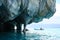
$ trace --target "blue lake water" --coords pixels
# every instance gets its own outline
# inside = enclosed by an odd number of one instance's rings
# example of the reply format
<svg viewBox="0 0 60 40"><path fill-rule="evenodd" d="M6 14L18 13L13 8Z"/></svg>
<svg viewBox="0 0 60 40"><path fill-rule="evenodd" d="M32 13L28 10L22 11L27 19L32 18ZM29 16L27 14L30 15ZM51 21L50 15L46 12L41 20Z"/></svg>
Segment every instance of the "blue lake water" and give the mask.
<svg viewBox="0 0 60 40"><path fill-rule="evenodd" d="M19 33L15 32L6 32L0 33L0 40L60 40L60 28L47 28L43 30L30 30L25 33L21 32L22 33L18 32Z"/></svg>

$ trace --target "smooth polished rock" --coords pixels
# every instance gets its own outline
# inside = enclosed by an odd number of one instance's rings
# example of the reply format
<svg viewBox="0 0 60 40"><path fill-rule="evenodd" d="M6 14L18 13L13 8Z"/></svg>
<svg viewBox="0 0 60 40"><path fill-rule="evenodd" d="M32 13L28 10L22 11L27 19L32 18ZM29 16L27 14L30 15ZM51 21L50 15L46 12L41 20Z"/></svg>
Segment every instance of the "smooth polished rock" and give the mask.
<svg viewBox="0 0 60 40"><path fill-rule="evenodd" d="M21 25L24 24L24 28L26 28L26 25L31 24L32 22L36 22L37 23L43 21L44 18L48 19L53 16L56 10L56 8L55 7L57 6L55 5L56 4L56 0L0 0L0 24L3 24L4 25L4 23L6 23L9 24L10 26L9 21L11 23L11 25L15 25L12 28L17 25L18 29L21 29ZM6 26L3 26L7 28ZM11 21L11 22L10 21ZM19 26L20 26L20 27ZM11 27L10 28L11 28Z"/></svg>

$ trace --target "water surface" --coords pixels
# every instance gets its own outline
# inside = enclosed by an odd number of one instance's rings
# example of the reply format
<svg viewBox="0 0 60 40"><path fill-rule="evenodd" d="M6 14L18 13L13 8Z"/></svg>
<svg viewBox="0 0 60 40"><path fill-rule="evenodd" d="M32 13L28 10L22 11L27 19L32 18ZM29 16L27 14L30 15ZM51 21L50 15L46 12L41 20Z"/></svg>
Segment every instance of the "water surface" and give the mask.
<svg viewBox="0 0 60 40"><path fill-rule="evenodd" d="M60 31L59 33L60 28L46 28L48 29L40 30L30 30L25 33L21 32L6 32L0 33L0 40L60 40Z"/></svg>

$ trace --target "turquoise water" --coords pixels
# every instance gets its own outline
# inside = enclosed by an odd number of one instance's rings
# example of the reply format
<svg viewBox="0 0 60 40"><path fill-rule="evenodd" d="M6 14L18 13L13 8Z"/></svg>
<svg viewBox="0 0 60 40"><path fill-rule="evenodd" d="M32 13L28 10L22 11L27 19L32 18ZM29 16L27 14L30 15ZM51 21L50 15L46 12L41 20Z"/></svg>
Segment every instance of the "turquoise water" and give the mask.
<svg viewBox="0 0 60 40"><path fill-rule="evenodd" d="M60 29L60 28L46 28L48 29L40 30L30 30L25 33L21 32L22 33L18 32L19 33L15 32L8 32L0 33L0 40L60 40L60 31L59 33Z"/></svg>

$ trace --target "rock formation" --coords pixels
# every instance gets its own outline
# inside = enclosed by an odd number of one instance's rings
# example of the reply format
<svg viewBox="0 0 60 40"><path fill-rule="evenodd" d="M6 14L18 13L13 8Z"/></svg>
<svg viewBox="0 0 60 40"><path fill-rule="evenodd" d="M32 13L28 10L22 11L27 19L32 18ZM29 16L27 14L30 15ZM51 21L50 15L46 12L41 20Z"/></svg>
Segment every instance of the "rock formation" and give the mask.
<svg viewBox="0 0 60 40"><path fill-rule="evenodd" d="M36 22L37 23L41 21L45 18L49 19L49 18L53 16L56 10L55 7L56 0L0 0L0 29L5 30L3 29L8 30L9 28L9 30L13 29L15 25L17 26L17 30L21 30L21 25L24 24L24 31L26 26L26 25L32 23L32 22Z"/></svg>

